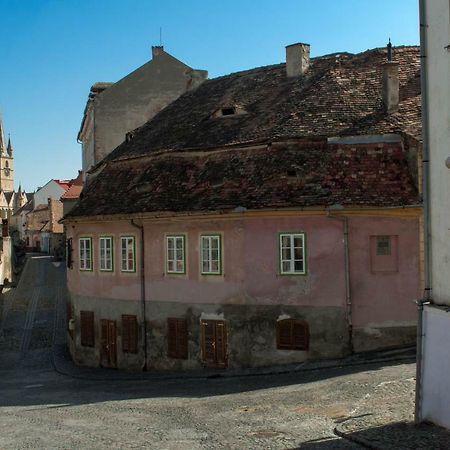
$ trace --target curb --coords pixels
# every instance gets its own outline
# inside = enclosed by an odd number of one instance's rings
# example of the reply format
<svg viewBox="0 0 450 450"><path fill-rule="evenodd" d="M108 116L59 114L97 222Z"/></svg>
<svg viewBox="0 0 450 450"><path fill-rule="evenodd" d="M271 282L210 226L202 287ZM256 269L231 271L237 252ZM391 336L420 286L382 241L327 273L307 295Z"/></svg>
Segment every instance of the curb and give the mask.
<svg viewBox="0 0 450 450"><path fill-rule="evenodd" d="M322 370L341 369L348 367L368 366L376 364L392 362L401 362L403 361L411 363L415 362L415 357L409 356L400 356L389 358L381 358L364 361L334 361L328 364L314 364L291 367L276 368L256 369L249 371L233 371L215 373L211 372L192 373L188 372L171 373L141 372L130 372L128 377L122 372L114 370L106 376L101 372L106 369L86 368L86 371L99 371L96 373L82 373L85 368L75 365L72 361L64 360L63 364L60 363L62 358L59 354L56 344L53 343L51 353L52 366L57 373L76 379L81 379L91 381L140 381L151 380L158 381L212 379L218 379L250 377L256 377L310 372ZM75 367L75 371L70 370Z"/></svg>

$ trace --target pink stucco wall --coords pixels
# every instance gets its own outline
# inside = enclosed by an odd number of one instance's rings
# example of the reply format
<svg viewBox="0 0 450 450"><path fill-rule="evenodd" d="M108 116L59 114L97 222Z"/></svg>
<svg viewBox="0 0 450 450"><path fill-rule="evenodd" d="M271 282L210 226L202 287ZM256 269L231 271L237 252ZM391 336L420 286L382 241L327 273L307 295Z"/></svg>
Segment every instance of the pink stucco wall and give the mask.
<svg viewBox="0 0 450 450"><path fill-rule="evenodd" d="M360 327L392 322L415 322L417 317L417 308L414 301L420 297L420 275L419 222L418 218L404 219L371 217L367 218L354 218L349 222L351 287L353 306L353 327ZM398 252L397 271L374 271L371 266L370 243L370 236L383 235L398 236Z"/></svg>
<svg viewBox="0 0 450 450"><path fill-rule="evenodd" d="M343 223L323 216L308 217L300 216L287 218L257 218L196 220L182 219L175 221L145 223L145 258L146 300L189 303L214 303L272 305L276 304L345 307L345 289ZM365 217L349 219L351 286L354 326L393 321L410 321L415 319L415 307L412 300L419 297L419 236L418 219ZM140 231L127 221L84 224L68 224L67 235L74 238L74 268L68 271L68 282L71 293L89 297L138 300L140 296ZM304 231L307 237L307 276L283 276L279 274L278 251L278 233ZM398 272L372 273L370 262L370 235L398 235ZM212 232L222 233L223 239L223 276L205 276L200 274L199 249L199 234ZM166 275L164 256L165 235L167 234L184 233L187 239L187 275ZM119 239L121 235L135 235L138 260L136 273L120 273ZM98 271L98 238L101 234L115 237L115 272L103 273ZM78 239L82 236L93 236L94 263L93 272L79 272L78 267Z"/></svg>

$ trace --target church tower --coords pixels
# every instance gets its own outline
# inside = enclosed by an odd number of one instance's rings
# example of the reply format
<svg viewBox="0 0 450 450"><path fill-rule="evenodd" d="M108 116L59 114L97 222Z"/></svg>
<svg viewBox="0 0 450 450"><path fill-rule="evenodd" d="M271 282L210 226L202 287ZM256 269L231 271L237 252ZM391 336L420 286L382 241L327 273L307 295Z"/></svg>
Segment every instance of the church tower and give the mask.
<svg viewBox="0 0 450 450"><path fill-rule="evenodd" d="M14 192L14 170L13 149L10 138L8 138L8 142L6 146L5 143L3 127L3 124L0 116L0 190L7 192Z"/></svg>

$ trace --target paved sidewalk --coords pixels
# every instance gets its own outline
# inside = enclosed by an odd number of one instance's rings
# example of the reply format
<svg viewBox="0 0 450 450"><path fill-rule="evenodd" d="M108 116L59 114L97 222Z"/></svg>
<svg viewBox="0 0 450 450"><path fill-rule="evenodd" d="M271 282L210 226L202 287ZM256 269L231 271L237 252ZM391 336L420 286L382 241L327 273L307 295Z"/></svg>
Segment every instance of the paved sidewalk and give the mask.
<svg viewBox="0 0 450 450"><path fill-rule="evenodd" d="M335 434L350 441L361 444L366 448L380 450L450 450L450 431L432 424L414 425L414 407L415 377L407 379L381 383L356 406L350 418L344 420L335 427Z"/></svg>

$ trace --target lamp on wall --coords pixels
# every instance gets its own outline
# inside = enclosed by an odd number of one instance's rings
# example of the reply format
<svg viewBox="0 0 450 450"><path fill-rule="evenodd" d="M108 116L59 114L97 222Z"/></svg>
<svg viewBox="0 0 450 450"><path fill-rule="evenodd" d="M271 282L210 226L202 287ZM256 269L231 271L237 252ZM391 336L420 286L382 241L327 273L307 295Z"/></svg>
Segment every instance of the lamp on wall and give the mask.
<svg viewBox="0 0 450 450"><path fill-rule="evenodd" d="M450 168L450 156L446 158L445 163L446 166L449 170Z"/></svg>

